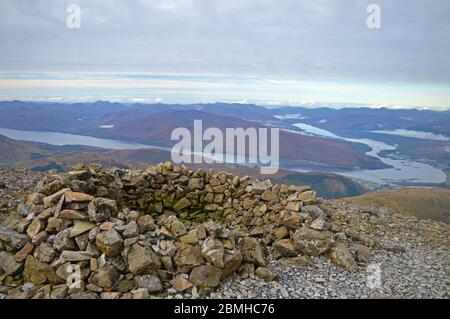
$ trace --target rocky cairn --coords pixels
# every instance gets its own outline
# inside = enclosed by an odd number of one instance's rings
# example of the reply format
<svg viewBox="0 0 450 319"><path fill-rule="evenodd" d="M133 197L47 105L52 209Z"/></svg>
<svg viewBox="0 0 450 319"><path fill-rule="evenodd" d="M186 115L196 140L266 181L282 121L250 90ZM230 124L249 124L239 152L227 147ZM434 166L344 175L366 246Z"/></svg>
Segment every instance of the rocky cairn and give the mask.
<svg viewBox="0 0 450 319"><path fill-rule="evenodd" d="M309 256L325 255L336 265L350 271L356 271L359 264L366 264L371 257L370 243L365 245L345 236L338 224L333 222L333 211L320 204L314 191L305 186L272 185L269 180L262 181L248 177L241 177L222 172L193 171L167 162L141 170L105 170L97 164L75 166L74 171L64 174L46 174L38 184L35 192L28 195L26 202L19 204L16 210L17 218L9 221L7 227L0 227L0 293L9 298L103 298L107 299L164 297L171 293L188 293L194 297L210 292L223 281L236 276L243 277L253 273L267 281L276 280L277 274L266 267L269 259L274 258L298 265L314 264Z"/></svg>

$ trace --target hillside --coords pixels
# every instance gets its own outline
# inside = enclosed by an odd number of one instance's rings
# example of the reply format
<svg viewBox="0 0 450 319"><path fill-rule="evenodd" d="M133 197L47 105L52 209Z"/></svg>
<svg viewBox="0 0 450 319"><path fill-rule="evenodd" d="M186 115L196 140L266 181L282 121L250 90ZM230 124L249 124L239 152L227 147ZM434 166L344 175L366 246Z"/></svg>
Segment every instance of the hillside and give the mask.
<svg viewBox="0 0 450 319"><path fill-rule="evenodd" d="M255 123L233 117L220 115L197 110L170 110L143 116L134 116L130 118L129 114L124 117L114 117L115 121L98 121L95 128L83 129L80 133L87 135L118 139L160 146L172 146L177 142L171 140L171 133L175 128L182 127L193 131L194 120L203 120L203 130L211 127L220 128L223 132L227 128L244 128L255 127L256 129L265 127ZM387 167L380 161L364 154L365 149L361 145L347 142L303 135L280 131L280 157L282 161L292 165L306 165L350 169L357 167L371 169ZM109 129L98 128L102 125L114 125Z"/></svg>
<svg viewBox="0 0 450 319"><path fill-rule="evenodd" d="M28 168L34 171L46 171L52 169L60 171L70 171L75 164L82 162L92 162L99 163L106 167L133 168L144 168L150 164L154 164L170 160L170 154L166 151L154 149L126 150L110 150L81 146L54 146L38 143L16 141L0 135L0 168ZM271 177L274 182L289 183L299 185L308 185L316 189L320 197L328 199L360 195L366 191L361 185L343 176L326 173L299 173L281 169L276 175ZM219 164L209 165L205 164L187 165L193 168L227 170L241 176L249 175L255 177L265 178L268 176L261 176L258 168Z"/></svg>
<svg viewBox="0 0 450 319"><path fill-rule="evenodd" d="M329 199L338 198L361 195L368 191L360 184L350 179L340 175L328 173L298 173L289 172L282 177L279 181L283 183L297 185L307 185L314 188L317 192L318 196ZM274 179L274 181L278 181L278 179Z"/></svg>
<svg viewBox="0 0 450 319"><path fill-rule="evenodd" d="M97 162L109 167L117 166L115 167L129 168L139 166L136 162L132 164L125 159L116 159L118 155L111 151L94 147L80 146L54 146L42 143L26 142L13 140L0 135L0 168L27 168L36 171L45 171L51 169L56 169L60 171L70 170L73 165L81 161L93 162ZM162 156L155 156L155 163ZM152 158L151 151L147 154L148 158ZM156 149L154 153L159 153Z"/></svg>
<svg viewBox="0 0 450 319"><path fill-rule="evenodd" d="M399 189L395 190L367 193L360 196L342 199L343 201L363 206L374 207L385 207L397 213L428 219L450 223L450 190L444 189Z"/></svg>
<svg viewBox="0 0 450 319"><path fill-rule="evenodd" d="M127 106L117 103L111 103L99 101L94 103L61 104L53 103L27 103L17 102L0 102L0 127L23 130L53 131L113 139L117 139L145 144L169 147L175 144L171 139L171 134L174 129L180 127L192 129L195 120L202 120L204 129L214 127L224 130L228 128L262 128L261 124L243 118L254 120L271 120L275 118L267 114L268 110L262 107L247 105L241 112L244 117L239 116L239 108L245 107L235 104L169 105L160 104ZM287 165L330 169L352 169L357 168L370 169L384 168L388 167L376 158L364 155L369 149L361 144L304 135L280 131L280 158Z"/></svg>

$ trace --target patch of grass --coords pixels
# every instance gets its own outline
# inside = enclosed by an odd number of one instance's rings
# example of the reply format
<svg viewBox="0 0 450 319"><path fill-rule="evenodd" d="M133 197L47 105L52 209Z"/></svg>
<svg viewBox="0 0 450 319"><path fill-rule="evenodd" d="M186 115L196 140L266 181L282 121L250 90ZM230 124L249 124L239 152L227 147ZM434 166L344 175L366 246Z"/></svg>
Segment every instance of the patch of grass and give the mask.
<svg viewBox="0 0 450 319"><path fill-rule="evenodd" d="M430 219L447 223L450 223L450 189L398 189L396 190L384 191L368 193L360 196L342 199L345 201L368 207L385 207L396 213L415 216L421 218Z"/></svg>

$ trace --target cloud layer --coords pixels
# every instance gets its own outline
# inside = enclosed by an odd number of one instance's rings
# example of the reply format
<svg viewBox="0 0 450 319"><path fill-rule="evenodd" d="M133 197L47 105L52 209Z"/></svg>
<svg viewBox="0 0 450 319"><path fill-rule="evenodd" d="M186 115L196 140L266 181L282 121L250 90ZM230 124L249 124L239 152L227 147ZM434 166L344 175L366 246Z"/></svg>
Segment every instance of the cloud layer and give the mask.
<svg viewBox="0 0 450 319"><path fill-rule="evenodd" d="M0 5L0 70L28 71L32 70L123 71L138 71L185 74L270 75L323 78L386 80L393 81L450 82L450 3L446 0L434 0L432 4L419 0L376 0L382 10L382 29L372 31L366 27L367 5L375 1L355 0L283 0L279 1L265 0L102 0L57 1L47 0L1 0ZM73 2L78 3L82 10L82 29L66 29L66 7Z"/></svg>
<svg viewBox="0 0 450 319"><path fill-rule="evenodd" d="M156 74L175 74L265 78L275 82L286 80L338 81L342 83L397 82L444 86L450 83L450 2L445 0L422 1L418 0L221 0L33 0L1 0L0 5L0 71L33 72L141 72ZM382 28L377 30L366 28L367 6L375 2L381 6ZM82 10L81 29L66 28L67 6L73 3L79 4Z"/></svg>

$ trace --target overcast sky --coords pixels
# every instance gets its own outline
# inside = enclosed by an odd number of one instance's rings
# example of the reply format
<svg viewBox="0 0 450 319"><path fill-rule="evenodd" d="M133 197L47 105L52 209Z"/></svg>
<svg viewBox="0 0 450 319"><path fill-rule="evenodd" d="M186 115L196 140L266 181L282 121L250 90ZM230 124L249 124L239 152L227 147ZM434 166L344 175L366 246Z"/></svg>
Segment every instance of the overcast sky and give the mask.
<svg viewBox="0 0 450 319"><path fill-rule="evenodd" d="M32 98L35 93L30 89L42 86L47 97L65 97L80 94L95 97L87 81L101 81L94 84L105 89L113 82L116 89L126 87L128 98L177 100L187 102L206 101L234 99L286 103L317 101L345 103L398 104L450 107L450 0L438 0L199 0L1 0L0 11L0 98ZM381 6L381 29L370 29L366 27L367 7L372 2ZM66 27L67 5L77 3L81 8L81 29L70 29ZM189 94L179 95L174 90L150 75L167 75L170 83L178 82L180 87L189 90ZM50 77L59 75L67 86L56 88ZM227 82L230 86L247 85L246 94L226 86ZM255 89L261 82L268 83L263 93ZM211 82L218 83L213 91L207 87ZM129 75L147 74L145 79ZM41 76L29 76L29 72L38 72ZM288 93L279 84L292 88ZM109 77L104 74L98 79L99 72L108 73ZM182 81L173 75L182 75ZM37 83L45 78L48 82ZM159 85L156 91L152 84ZM135 85L137 90L129 92ZM320 88L323 83L324 93Z"/></svg>

